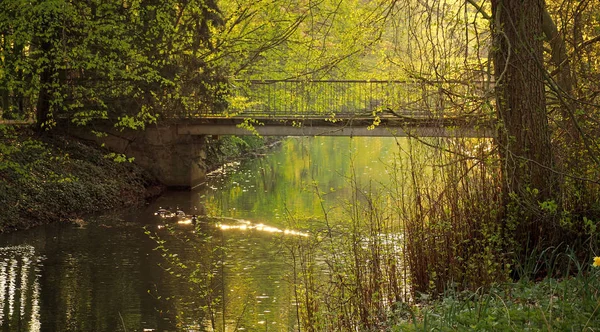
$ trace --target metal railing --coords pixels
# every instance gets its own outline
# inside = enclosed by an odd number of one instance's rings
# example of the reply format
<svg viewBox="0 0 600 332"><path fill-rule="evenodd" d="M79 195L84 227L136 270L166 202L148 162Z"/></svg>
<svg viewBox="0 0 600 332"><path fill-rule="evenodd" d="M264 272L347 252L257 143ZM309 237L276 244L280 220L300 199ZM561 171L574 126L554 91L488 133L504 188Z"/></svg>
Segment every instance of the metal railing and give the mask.
<svg viewBox="0 0 600 332"><path fill-rule="evenodd" d="M213 90L214 96L209 98L207 93L202 94L202 99L192 92L187 96L181 96L177 100L170 95L161 101L160 111L162 118L178 119L214 117L236 117L300 118L315 117L324 118L371 117L375 114L388 112L407 117L436 118L451 116L459 110L458 105L470 111L475 107L469 104L469 99L479 103L489 86L486 82L474 82L374 80L235 80L221 88ZM34 104L16 100L6 100L5 107L0 108L0 119L3 111L18 107L28 109L27 115L35 112ZM75 99L74 90L66 94ZM14 121L5 121L7 124ZM198 89L209 89L205 87Z"/></svg>
<svg viewBox="0 0 600 332"><path fill-rule="evenodd" d="M196 113L187 117L224 117L239 116L276 118L281 117L334 117L338 118L349 117L371 116L375 113L389 111L399 115L414 117L443 117L454 101L448 92L451 88L456 97L457 92L473 96L482 95L483 84L466 85L458 82L424 82L402 81L356 80L252 80L250 81L234 81L231 87L226 111L213 111Z"/></svg>

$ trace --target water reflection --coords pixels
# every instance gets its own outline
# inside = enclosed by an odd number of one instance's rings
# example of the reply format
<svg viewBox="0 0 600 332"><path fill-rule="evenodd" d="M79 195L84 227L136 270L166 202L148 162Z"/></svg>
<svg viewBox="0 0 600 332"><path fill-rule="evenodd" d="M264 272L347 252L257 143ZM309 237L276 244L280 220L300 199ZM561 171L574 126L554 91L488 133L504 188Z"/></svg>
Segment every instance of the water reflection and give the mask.
<svg viewBox="0 0 600 332"><path fill-rule="evenodd" d="M192 192L170 192L140 211L121 211L114 215L85 219L85 226L62 224L50 225L14 234L0 235L0 281L0 330L42 331L172 331L297 330L300 323L297 305L303 290L298 288L299 268L306 268L299 259L297 248L310 248L332 229L323 216L326 212L331 219L344 211L338 204L357 192L347 185L350 178L362 186L385 181L387 169L381 163L391 163L396 144L393 139L314 138L285 140L269 157L233 163L213 174L205 187ZM375 241L393 249L395 237L381 239L374 235L359 243L365 250ZM327 268L321 259L319 268Z"/></svg>
<svg viewBox="0 0 600 332"><path fill-rule="evenodd" d="M198 196L197 201L202 201L207 214L213 216L222 216L253 220L267 220L276 227L285 228L286 217L289 213L308 218L313 217L317 219L322 217L325 202L325 209L333 209L331 213L340 212L334 208L353 194L348 184L353 176L357 187L362 187L377 183L386 183L389 179L389 172L385 165L393 162L398 142L393 138L351 138L310 137L306 138L290 138L282 142L279 150L266 157L247 161L242 164L232 163L212 175L207 187L197 191ZM316 198L317 193L322 197Z"/></svg>
<svg viewBox="0 0 600 332"><path fill-rule="evenodd" d="M12 246L0 248L0 327L6 330L17 330L40 331L41 327L40 320L40 298L39 269L42 260L40 256L36 255L35 250L32 246L23 245L21 246Z"/></svg>
<svg viewBox="0 0 600 332"><path fill-rule="evenodd" d="M161 266L188 287L184 292L168 293L166 289L156 289L155 297L168 297L180 313L177 318L179 326L185 326L189 329L200 324L201 330L214 331L255 330L262 324L274 330L286 330L295 319L289 308L291 301L290 284L286 280L289 269L289 263L285 258L284 238L289 236L304 237L308 234L288 229L281 229L263 224L232 218L219 218L203 217L193 228L178 222L164 224L149 233L156 242L164 260Z"/></svg>
<svg viewBox="0 0 600 332"><path fill-rule="evenodd" d="M152 249L156 246L143 232L141 220L152 221L144 216L138 221L122 219L116 216L93 219L85 219L89 223L84 227L67 224L53 224L17 233L0 235L0 256L2 264L0 278L3 305L0 323L3 331L118 331L152 329L160 331L177 331L173 316L158 313L167 311L171 309L147 293L155 285L163 285L164 273L156 264L159 257ZM16 252L14 248L27 248ZM8 305L12 298L15 304ZM20 285L28 285L26 289Z"/></svg>
<svg viewBox="0 0 600 332"><path fill-rule="evenodd" d="M298 315L298 273L298 247L310 247L320 240L323 232L332 230L323 216L326 212L331 217L344 212L338 205L354 194L348 183L350 177L359 185L384 182L387 172L384 162L390 162L397 142L393 139L378 140L313 138L309 139L290 139L283 142L280 150L264 158L229 164L210 175L210 180L205 187L195 191L185 208L200 209L206 212L194 228L186 228L178 222L166 222L154 236L165 257L171 257L170 264L164 266L190 285L194 290L186 294L180 294L180 302L191 303L193 298L207 299L203 308L189 307L180 318L184 325L190 326L193 317L204 317L202 325L204 329L222 331L245 330L297 330L300 323ZM201 258L182 258L182 250L203 254ZM175 202L166 197L158 203L164 206L174 206Z"/></svg>

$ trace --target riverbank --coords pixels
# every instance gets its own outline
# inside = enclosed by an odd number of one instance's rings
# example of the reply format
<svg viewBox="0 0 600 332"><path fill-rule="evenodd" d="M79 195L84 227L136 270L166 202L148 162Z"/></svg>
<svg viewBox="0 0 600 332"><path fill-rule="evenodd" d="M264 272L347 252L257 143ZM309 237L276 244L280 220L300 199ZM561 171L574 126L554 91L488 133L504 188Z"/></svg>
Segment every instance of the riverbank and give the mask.
<svg viewBox="0 0 600 332"><path fill-rule="evenodd" d="M166 189L153 176L133 163L116 161L108 157L108 151L71 137L49 134L38 136L30 129L4 126L0 128L0 205L2 209L0 216L0 233L13 231L53 222L76 222L87 215L139 206L161 194ZM265 140L257 137L242 138L230 137L223 139L208 139L207 169L214 169L229 159L238 158L265 145Z"/></svg>
<svg viewBox="0 0 600 332"><path fill-rule="evenodd" d="M69 137L49 134L37 136L29 129L8 127L3 127L0 142L0 202L3 210L0 216L0 232L6 232L29 228L41 224L63 221L74 222L86 215L117 209L141 205L147 200L160 194L163 189L159 183L142 169L129 162L117 162L105 156L107 152Z"/></svg>
<svg viewBox="0 0 600 332"><path fill-rule="evenodd" d="M487 290L479 289L472 291L457 291L449 290L439 299L431 301L423 294L418 305L409 305L399 306L395 314L395 318L402 321L389 330L396 331L562 331L596 331L600 326L600 268L594 266L591 271L585 266L579 266L580 271L576 275L561 279L547 278L537 282L524 279L517 282L496 285ZM569 259L566 255L561 258Z"/></svg>

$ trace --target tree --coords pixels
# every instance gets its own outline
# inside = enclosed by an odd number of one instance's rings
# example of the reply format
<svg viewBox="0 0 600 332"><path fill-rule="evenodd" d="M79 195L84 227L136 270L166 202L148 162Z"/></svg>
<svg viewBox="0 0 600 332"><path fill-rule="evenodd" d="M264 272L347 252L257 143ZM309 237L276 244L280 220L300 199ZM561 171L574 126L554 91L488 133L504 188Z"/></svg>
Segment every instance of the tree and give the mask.
<svg viewBox="0 0 600 332"><path fill-rule="evenodd" d="M18 0L4 2L0 15L2 63L7 70L0 71L2 99L2 109L5 113L18 111L22 118L35 107L39 129L52 128L57 117L83 125L94 119L107 119L119 127L141 127L156 120L159 114L164 117L183 113L212 111L223 108L223 85L225 74L206 60L216 51L211 39L215 26L222 24L219 11L214 1L186 0L129 2L125 1L98 1L74 2L62 0L40 0L30 3ZM29 101L20 103L31 107L17 107L13 99Z"/></svg>
<svg viewBox="0 0 600 332"><path fill-rule="evenodd" d="M494 35L494 74L496 82L498 119L501 127L498 137L502 160L502 167L505 203L511 201L521 205L526 215L517 230L530 235L524 243L535 247L541 240L541 236L548 232L542 220L535 217L538 202L556 200L559 196L558 180L554 169L553 150L550 140L544 85L543 44L543 32L542 27L544 2L539 0L515 1L494 0L492 4L493 29Z"/></svg>
<svg viewBox="0 0 600 332"><path fill-rule="evenodd" d="M23 10L26 6L25 1L14 0L16 1L4 1L0 13L0 117L11 119L22 119L34 116L30 114L37 90L33 87L35 83L34 73L36 69L31 62L22 60L32 53L31 46L31 30L32 12Z"/></svg>

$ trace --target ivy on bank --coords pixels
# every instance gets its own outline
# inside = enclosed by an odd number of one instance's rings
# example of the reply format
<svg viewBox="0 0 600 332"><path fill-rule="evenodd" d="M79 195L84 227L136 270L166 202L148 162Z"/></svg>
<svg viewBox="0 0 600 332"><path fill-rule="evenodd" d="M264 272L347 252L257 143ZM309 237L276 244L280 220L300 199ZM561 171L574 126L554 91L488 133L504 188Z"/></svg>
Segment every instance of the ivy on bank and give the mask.
<svg viewBox="0 0 600 332"><path fill-rule="evenodd" d="M86 214L102 212L112 209L139 204L143 202L148 193L147 189L156 183L139 168L131 163L119 163L105 157L105 152L66 137L50 136L39 140L26 131L17 131L3 127L0 142L0 204L3 210L0 216L0 233L29 227L48 222L73 220Z"/></svg>

